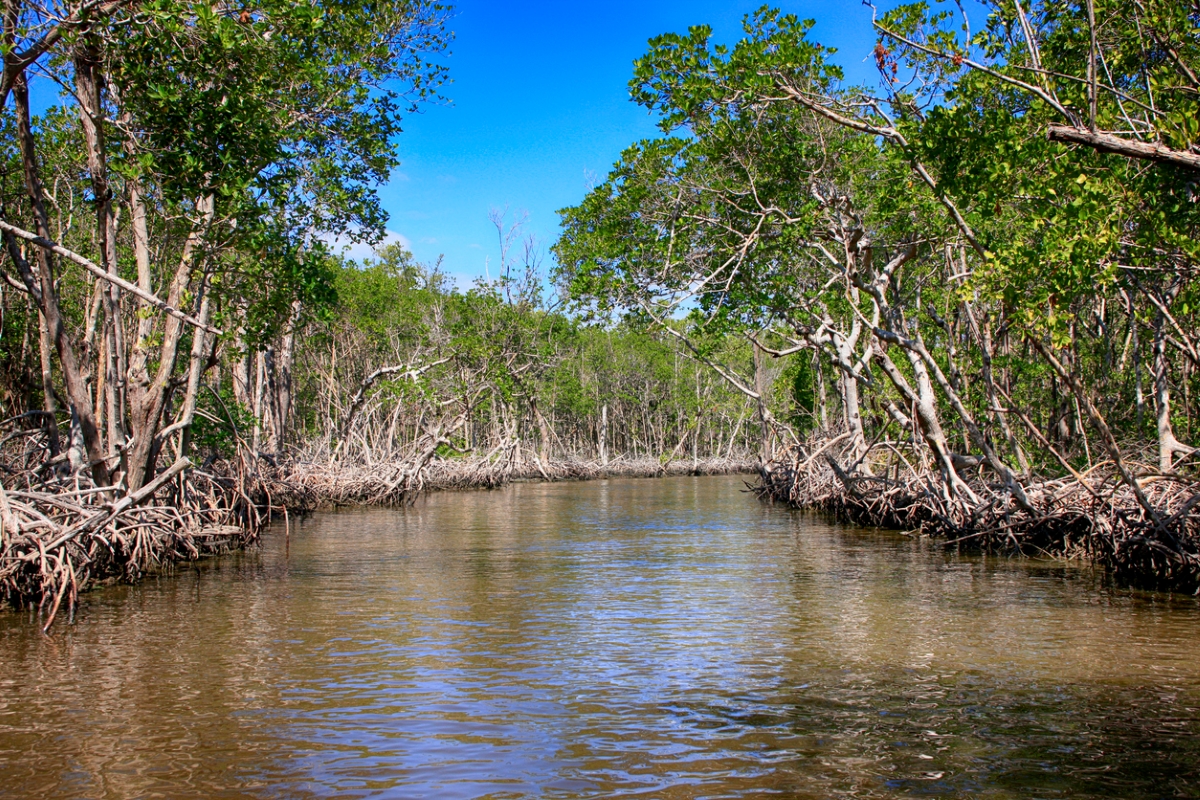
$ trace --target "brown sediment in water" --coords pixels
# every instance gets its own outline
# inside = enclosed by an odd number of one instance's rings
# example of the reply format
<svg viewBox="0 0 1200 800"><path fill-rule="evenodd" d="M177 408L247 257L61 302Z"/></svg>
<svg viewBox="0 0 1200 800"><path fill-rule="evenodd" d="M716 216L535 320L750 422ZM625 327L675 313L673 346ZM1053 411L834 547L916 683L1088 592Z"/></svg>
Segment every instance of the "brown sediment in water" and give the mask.
<svg viewBox="0 0 1200 800"><path fill-rule="evenodd" d="M827 523L818 516L759 505L740 476L514 484L496 491L430 492L412 510L349 508L311 515L286 538L278 524L254 548L137 588L113 587L85 596L78 624L46 638L16 613L0 616L0 670L10 685L0 729L0 794L16 798L354 796L367 787L405 797L552 795L579 797L913 797L1176 797L1197 784L1200 761L1200 604L1191 598L1118 591L1079 565L939 554L932 542Z"/></svg>

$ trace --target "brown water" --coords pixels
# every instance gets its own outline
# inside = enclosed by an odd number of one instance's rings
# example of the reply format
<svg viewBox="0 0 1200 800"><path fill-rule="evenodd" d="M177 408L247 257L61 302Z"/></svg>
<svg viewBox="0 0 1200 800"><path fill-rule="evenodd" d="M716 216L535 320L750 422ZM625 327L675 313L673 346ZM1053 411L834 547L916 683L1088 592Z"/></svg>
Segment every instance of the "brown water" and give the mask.
<svg viewBox="0 0 1200 800"><path fill-rule="evenodd" d="M315 515L291 533L271 532L260 548L134 588L107 589L88 595L75 622L44 638L25 616L0 615L0 795L7 797L665 797L1200 797L1200 606L1192 599L1114 591L1086 568L956 556L900 535L843 528L756 501L737 478L710 477L515 486L498 491L436 494L408 510L357 510Z"/></svg>

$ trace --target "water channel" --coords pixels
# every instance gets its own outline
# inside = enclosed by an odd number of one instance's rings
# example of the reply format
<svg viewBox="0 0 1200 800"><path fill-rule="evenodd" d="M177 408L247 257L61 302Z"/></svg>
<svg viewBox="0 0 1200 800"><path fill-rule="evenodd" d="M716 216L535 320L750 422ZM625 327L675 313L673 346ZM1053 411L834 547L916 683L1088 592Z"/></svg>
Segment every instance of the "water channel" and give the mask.
<svg viewBox="0 0 1200 800"><path fill-rule="evenodd" d="M954 555L916 538L834 525L816 517L758 503L737 476L513 485L502 490L433 494L407 510L361 509L322 513L265 536L261 546L133 587L110 587L86 595L76 621L45 638L25 615L0 614L0 796L127 798L812 797L1200 797L1200 606L1195 599L1117 590L1084 566Z"/></svg>

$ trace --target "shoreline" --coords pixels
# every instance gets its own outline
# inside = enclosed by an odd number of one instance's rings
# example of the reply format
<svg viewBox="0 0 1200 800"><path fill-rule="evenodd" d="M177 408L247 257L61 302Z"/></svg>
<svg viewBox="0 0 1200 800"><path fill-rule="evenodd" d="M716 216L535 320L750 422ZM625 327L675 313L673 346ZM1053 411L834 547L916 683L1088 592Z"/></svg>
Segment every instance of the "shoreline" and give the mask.
<svg viewBox="0 0 1200 800"><path fill-rule="evenodd" d="M645 478L687 475L758 474L760 470L758 459L712 458L663 462L655 458L618 458L605 465L595 461L568 459L514 462L489 462L482 459L432 462L415 475L409 462L390 462L368 466L362 465L349 466L297 462L287 466L280 478L295 494L285 497L289 510L312 510L333 506L383 506L409 504L426 492L498 488L513 482L551 482L586 481L620 477Z"/></svg>
<svg viewBox="0 0 1200 800"><path fill-rule="evenodd" d="M62 609L73 612L81 594L94 586L136 582L153 574L169 574L178 565L248 547L274 518L341 506L403 506L430 491L497 488L516 481L554 482L592 480L619 477L758 473L758 460L717 458L663 461L655 458L617 458L606 465L584 460L529 461L472 459L430 460L423 464L403 461L353 466L294 461L250 472L243 463L223 465L213 472L193 468L189 460L180 458L143 489L127 494L94 487L83 477L21 489L0 484L0 607L25 612L36 606L43 631L48 632Z"/></svg>
<svg viewBox="0 0 1200 800"><path fill-rule="evenodd" d="M1172 551L1154 543L1131 519L1133 504L1112 481L1046 480L1026 487L1035 505L1033 512L1010 507L958 508L940 499L930 474L899 479L870 474L846 475L833 459L768 463L764 468L756 458L661 459L620 457L606 464L583 459L437 459L350 465L297 460L252 471L226 463L211 474L178 460L141 491L121 496L91 488L77 478L69 484L42 485L39 491L0 488L0 604L24 612L36 606L48 632L62 606L73 610L81 593L96 585L137 582L151 574L169 574L177 565L247 547L274 518L342 507L405 506L428 492L498 488L516 482L555 482L693 475L757 475L754 491L760 500L782 503L796 510L815 510L852 525L918 533L945 547L1012 556L1038 556L1087 562L1106 570L1116 581L1135 588L1195 595L1200 593L1200 544L1187 528L1195 486L1181 476L1154 476L1145 489L1182 525L1178 544Z"/></svg>
<svg viewBox="0 0 1200 800"><path fill-rule="evenodd" d="M1098 472L1088 478L1053 478L1030 481L1023 488L1031 507L1021 508L1009 497L972 505L942 493L934 475L927 473L904 477L867 473L847 474L832 456L820 462L815 455L801 462L798 455L791 463L775 462L762 471L757 493L761 499L784 503L795 509L820 511L848 524L921 534L944 547L1015 557L1046 557L1087 562L1105 570L1118 583L1129 588L1200 596L1200 541L1194 508L1200 485L1182 475L1146 475L1141 480L1141 489L1157 512L1157 519L1145 519L1132 492L1111 476ZM970 482L981 490L989 487L977 475ZM812 449L819 455L826 448L819 444Z"/></svg>

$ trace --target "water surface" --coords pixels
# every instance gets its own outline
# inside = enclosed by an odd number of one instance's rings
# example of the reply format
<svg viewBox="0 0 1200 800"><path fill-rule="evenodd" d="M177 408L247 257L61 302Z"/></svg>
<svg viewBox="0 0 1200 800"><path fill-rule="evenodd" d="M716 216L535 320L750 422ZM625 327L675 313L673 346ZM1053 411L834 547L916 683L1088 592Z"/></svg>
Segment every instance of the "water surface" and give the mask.
<svg viewBox="0 0 1200 800"><path fill-rule="evenodd" d="M88 594L75 622L44 638L24 615L0 614L0 795L7 797L335 797L452 798L485 797L1200 797L1200 608L1194 599L1114 590L1086 568L953 555L918 539L827 524L816 517L758 503L736 476L517 485L496 491L434 494L407 510L351 510L315 515L291 530L268 532L261 547L135 587L117 587Z"/></svg>

